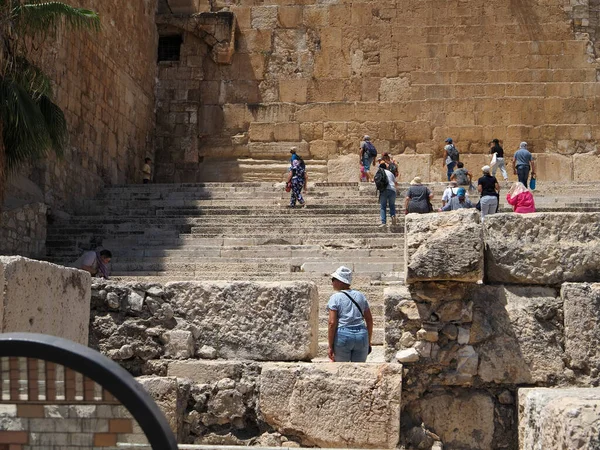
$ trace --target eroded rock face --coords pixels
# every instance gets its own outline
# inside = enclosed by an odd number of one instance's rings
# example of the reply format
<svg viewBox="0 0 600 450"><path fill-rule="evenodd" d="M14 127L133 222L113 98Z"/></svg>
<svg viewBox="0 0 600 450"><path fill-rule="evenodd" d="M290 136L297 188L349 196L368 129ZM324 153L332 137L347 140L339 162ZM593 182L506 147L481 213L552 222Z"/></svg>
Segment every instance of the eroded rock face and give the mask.
<svg viewBox="0 0 600 450"><path fill-rule="evenodd" d="M303 364L265 363L263 367L260 386L260 411L264 421L282 433L298 436L304 444L324 447L395 448L399 438L402 365L379 364L381 365L346 363Z"/></svg>
<svg viewBox="0 0 600 450"><path fill-rule="evenodd" d="M558 382L565 377L565 363L562 300L555 289L539 286L493 286L448 282L414 283L409 287L391 288L385 291L386 338L386 358L390 361L401 357L406 369L405 386L414 384L416 392L432 383L453 386L471 385L477 380L487 383L505 384Z"/></svg>
<svg viewBox="0 0 600 450"><path fill-rule="evenodd" d="M484 231L486 272L487 279L493 283L532 284L548 285L571 281L594 281L600 279L600 213L537 213L533 214L495 214L487 218L483 227Z"/></svg>
<svg viewBox="0 0 600 450"><path fill-rule="evenodd" d="M476 297L476 308L483 312L483 317L487 318L492 334L487 340L477 347L481 358L478 374L482 381L498 383L542 383L555 382L564 378L564 340L562 320L562 302L555 289L543 287L508 286L485 286Z"/></svg>
<svg viewBox="0 0 600 450"><path fill-rule="evenodd" d="M90 275L86 272L49 263L20 257L0 257L0 332L27 332L47 334L68 339L84 345L88 345L88 328L90 313Z"/></svg>
<svg viewBox="0 0 600 450"><path fill-rule="evenodd" d="M597 376L600 365L600 283L564 283L561 289L561 296L563 300L565 331L565 350L572 368L581 370L593 376Z"/></svg>
<svg viewBox="0 0 600 450"><path fill-rule="evenodd" d="M91 328L91 346L119 362L134 374L141 374L145 362L163 357L173 359L202 358L217 358L285 361L310 359L317 353L318 323L318 296L315 284L304 282L261 283L236 282L232 283L189 282L168 284L164 286L96 281L93 287L93 309Z"/></svg>
<svg viewBox="0 0 600 450"><path fill-rule="evenodd" d="M478 213L475 209L432 214L410 214L406 216L405 229L405 247L406 283L412 283L422 281L451 281L476 282L483 279L483 255L482 232Z"/></svg>
<svg viewBox="0 0 600 450"><path fill-rule="evenodd" d="M595 449L600 448L600 388L578 388L559 389L533 388L531 389L519 389L518 395L519 407L519 444L521 450L570 449Z"/></svg>
<svg viewBox="0 0 600 450"><path fill-rule="evenodd" d="M494 402L491 396L486 393L477 391L463 391L455 395L446 393L429 395L409 406L410 412L415 422L423 421L429 429L439 436L444 444L444 448L461 449L491 449L495 431L494 416Z"/></svg>

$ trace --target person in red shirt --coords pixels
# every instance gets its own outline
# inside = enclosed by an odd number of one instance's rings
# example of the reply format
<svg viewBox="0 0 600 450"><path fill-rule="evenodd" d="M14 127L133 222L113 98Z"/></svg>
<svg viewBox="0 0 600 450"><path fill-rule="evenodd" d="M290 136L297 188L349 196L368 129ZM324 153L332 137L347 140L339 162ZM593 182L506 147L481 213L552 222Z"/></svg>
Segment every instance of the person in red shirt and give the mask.
<svg viewBox="0 0 600 450"><path fill-rule="evenodd" d="M509 191L507 195L507 202L513 206L513 211L516 213L532 213L536 211L535 206L534 199L532 193L527 189L523 183L519 182L515 182Z"/></svg>

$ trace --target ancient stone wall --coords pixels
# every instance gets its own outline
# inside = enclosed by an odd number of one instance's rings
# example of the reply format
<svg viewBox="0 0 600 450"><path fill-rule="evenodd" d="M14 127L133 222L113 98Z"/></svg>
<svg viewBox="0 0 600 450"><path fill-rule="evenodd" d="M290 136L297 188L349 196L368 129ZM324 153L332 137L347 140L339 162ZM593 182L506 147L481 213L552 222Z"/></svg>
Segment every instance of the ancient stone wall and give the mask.
<svg viewBox="0 0 600 450"><path fill-rule="evenodd" d="M418 174L427 180L443 179L442 147L444 138L452 136L463 155L475 154L472 168L481 167L488 140L499 138L510 156L522 140L528 141L532 151L541 156L540 179L572 180L598 179L600 160L596 153L600 130L595 112L599 91L594 45L589 35L596 22L593 2L543 2L501 1L449 2L396 0L309 2L283 0L260 6L251 1L229 2L187 2L190 10L210 11L229 10L235 14L235 49L229 65L213 59L211 52L216 40L181 30L183 40L181 62L167 64L159 70L158 107L163 129L157 141L158 177L162 181L233 180L244 179L243 159L285 159L292 144L307 158L332 161L341 154L357 152L361 135L370 134L380 152L388 151L397 156L407 178Z"/></svg>
<svg viewBox="0 0 600 450"><path fill-rule="evenodd" d="M13 255L20 255L35 258L42 258L46 255L47 207L44 203L33 203L2 212L0 218L0 254Z"/></svg>
<svg viewBox="0 0 600 450"><path fill-rule="evenodd" d="M48 39L32 56L53 78L56 101L65 113L70 134L70 146L63 159L58 161L52 156L27 173L44 190L46 202L55 208L69 210L81 200L95 195L104 185L140 181L144 157L153 155L152 137L154 125L154 87L156 72L156 54L157 38L155 20L156 0L146 0L126 2L115 0L84 0L70 3L95 10L100 14L102 25L101 33L71 32L59 32L55 39Z"/></svg>
<svg viewBox="0 0 600 450"><path fill-rule="evenodd" d="M386 357L390 361L396 360L404 365L402 436L416 446L432 438L421 427L441 438L445 448L559 448L550 442L567 442L572 438L551 431L551 425L566 430L579 426L561 412L563 404L537 407L528 400L519 400L519 410L528 409L527 419L519 419L528 434L526 441L517 441L516 391L521 387L595 386L600 382L598 360L599 278L593 250L600 237L595 213L571 215L567 213L498 214L487 217L479 232L471 230L474 221L470 212L463 212L406 216L406 286L389 288L385 292ZM584 423L597 416L596 403L590 406L581 405ZM541 433L549 437L541 447L536 447ZM530 421L540 411L544 418ZM473 262L479 247L479 265ZM484 263L484 272L473 270Z"/></svg>

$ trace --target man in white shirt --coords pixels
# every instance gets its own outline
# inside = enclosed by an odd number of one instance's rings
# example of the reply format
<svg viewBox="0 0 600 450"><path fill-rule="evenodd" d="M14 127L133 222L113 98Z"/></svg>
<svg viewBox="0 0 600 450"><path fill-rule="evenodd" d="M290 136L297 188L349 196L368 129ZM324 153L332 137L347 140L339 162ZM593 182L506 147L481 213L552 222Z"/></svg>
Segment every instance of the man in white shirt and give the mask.
<svg viewBox="0 0 600 450"><path fill-rule="evenodd" d="M443 207L448 203L450 202L451 198L457 196L459 188L457 182L455 181L451 181L449 185L445 190L442 196L442 207ZM467 200L469 199L469 195L467 192L465 195Z"/></svg>

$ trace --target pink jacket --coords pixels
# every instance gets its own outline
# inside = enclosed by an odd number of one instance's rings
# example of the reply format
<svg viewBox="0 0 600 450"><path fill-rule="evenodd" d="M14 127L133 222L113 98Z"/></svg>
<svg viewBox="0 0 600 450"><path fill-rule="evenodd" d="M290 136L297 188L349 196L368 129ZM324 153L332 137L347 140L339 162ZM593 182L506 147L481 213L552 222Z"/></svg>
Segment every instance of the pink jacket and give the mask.
<svg viewBox="0 0 600 450"><path fill-rule="evenodd" d="M507 202L513 206L514 213L532 213L536 212L533 195L528 190L527 192L523 192L511 198L510 194L507 194Z"/></svg>

